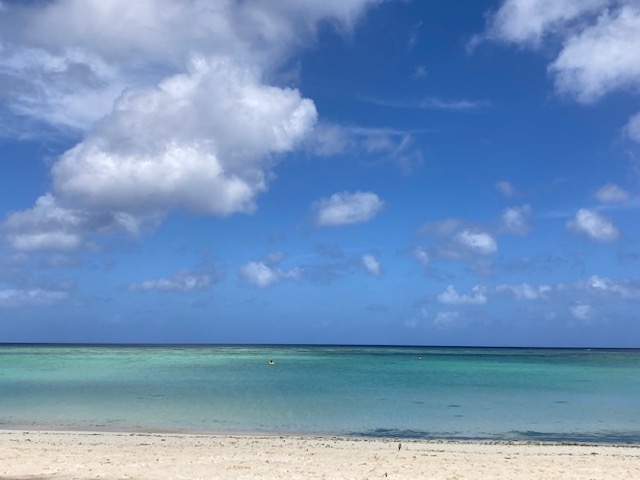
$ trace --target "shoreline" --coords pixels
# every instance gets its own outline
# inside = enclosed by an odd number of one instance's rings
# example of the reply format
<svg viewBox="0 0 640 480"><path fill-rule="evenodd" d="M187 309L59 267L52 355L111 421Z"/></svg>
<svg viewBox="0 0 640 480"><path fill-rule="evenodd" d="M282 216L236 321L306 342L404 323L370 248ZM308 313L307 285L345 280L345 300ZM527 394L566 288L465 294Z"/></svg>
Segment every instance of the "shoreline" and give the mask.
<svg viewBox="0 0 640 480"><path fill-rule="evenodd" d="M640 445L571 444L538 442L428 440L285 434L263 435L133 432L19 430L1 429L0 434L0 479L50 478L61 479L84 478L134 478L139 479L172 478L400 478L451 478L474 479L488 478L553 479L562 478L583 479L592 478L633 479L640 478Z"/></svg>
<svg viewBox="0 0 640 480"><path fill-rule="evenodd" d="M47 426L39 427L0 425L0 436L15 433L27 435L31 434L54 435L80 435L93 436L98 435L113 436L146 437L155 436L159 437L210 438L259 438L270 439L275 438L284 439L291 438L305 440L329 439L333 440L363 442L393 442L435 444L508 445L561 447L566 446L589 447L634 448L640 449L640 442L592 441L535 439L475 437L419 437L409 436L348 434L319 432L315 433L290 431L274 432L248 431L183 430L131 428L119 429L80 427L76 428Z"/></svg>
<svg viewBox="0 0 640 480"><path fill-rule="evenodd" d="M182 429L134 427L130 426L116 427L82 425L77 427L48 425L18 425L0 424L0 434L12 432L31 432L71 434L111 434L148 436L149 435L197 437L251 437L278 438L289 437L313 439L314 438L326 438L361 441L372 441L377 440L384 441L433 443L437 444L448 443L523 445L574 446L629 447L640 447L640 433L634 434L631 441L619 441L611 437L598 440L596 435L591 435L595 440L583 440L578 437L562 437L554 439L549 439L555 434L540 434L538 438L526 438L515 436L513 438L497 437L434 436L352 433L293 431L213 430L205 429L199 430L186 428Z"/></svg>

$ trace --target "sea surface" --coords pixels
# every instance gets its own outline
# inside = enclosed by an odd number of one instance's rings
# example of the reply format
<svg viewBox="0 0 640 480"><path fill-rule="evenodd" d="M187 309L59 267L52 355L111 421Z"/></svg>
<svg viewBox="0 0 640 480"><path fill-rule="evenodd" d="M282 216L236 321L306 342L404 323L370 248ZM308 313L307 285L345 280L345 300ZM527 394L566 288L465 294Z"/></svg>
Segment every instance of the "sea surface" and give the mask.
<svg viewBox="0 0 640 480"><path fill-rule="evenodd" d="M71 345L4 345L0 345L0 428L174 432L334 435L437 439L518 440L640 444L640 350L524 349L316 346L93 346Z"/></svg>

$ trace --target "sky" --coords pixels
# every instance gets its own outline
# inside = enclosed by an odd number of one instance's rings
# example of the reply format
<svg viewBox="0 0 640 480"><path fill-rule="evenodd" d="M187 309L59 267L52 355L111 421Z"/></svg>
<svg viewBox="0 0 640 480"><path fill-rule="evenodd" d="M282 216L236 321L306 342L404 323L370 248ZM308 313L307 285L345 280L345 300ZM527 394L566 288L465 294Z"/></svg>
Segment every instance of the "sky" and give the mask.
<svg viewBox="0 0 640 480"><path fill-rule="evenodd" d="M0 0L0 342L405 344L422 345L640 347L640 0L460 0L445 2L381 0Z"/></svg>

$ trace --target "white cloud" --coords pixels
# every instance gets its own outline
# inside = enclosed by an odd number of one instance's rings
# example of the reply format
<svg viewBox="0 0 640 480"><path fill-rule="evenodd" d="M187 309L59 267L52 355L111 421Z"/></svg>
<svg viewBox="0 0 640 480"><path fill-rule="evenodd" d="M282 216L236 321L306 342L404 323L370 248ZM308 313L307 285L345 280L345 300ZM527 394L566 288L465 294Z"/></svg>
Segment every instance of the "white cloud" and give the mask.
<svg viewBox="0 0 640 480"><path fill-rule="evenodd" d="M489 233L483 232L476 232L468 230L463 230L455 236L455 240L460 247L475 254L488 255L496 252L498 248L495 240Z"/></svg>
<svg viewBox="0 0 640 480"><path fill-rule="evenodd" d="M509 295L518 300L535 301L570 300L576 300L581 304L592 304L600 302L610 302L616 300L622 300L630 302L640 302L640 282L627 279L615 281L599 275L593 275L588 278L567 284L561 283L554 285L544 285L534 286L526 283L518 284L499 284L492 291L499 295Z"/></svg>
<svg viewBox="0 0 640 480"><path fill-rule="evenodd" d="M319 226L337 226L365 222L373 218L382 208L384 204L374 192L358 192L352 193L344 192L332 194L330 198L324 198L314 203L313 208L317 211L316 216L316 224Z"/></svg>
<svg viewBox="0 0 640 480"><path fill-rule="evenodd" d="M590 305L586 304L578 304L570 307L570 312L575 318L579 320L586 321L591 319L593 314L593 309Z"/></svg>
<svg viewBox="0 0 640 480"><path fill-rule="evenodd" d="M0 70L14 80L10 106L19 112L29 114L54 123L86 128L110 111L112 103L124 88L157 83L162 77L174 75L182 69L187 59L194 54L209 56L224 56L267 70L279 67L299 48L314 40L318 22L329 21L337 28L349 30L365 9L380 0L317 1L291 2L286 0L269 2L257 0L239 1L231 0L186 2L179 0L61 0L54 2L32 2L27 5L6 5L0 23Z"/></svg>
<svg viewBox="0 0 640 480"><path fill-rule="evenodd" d="M504 233L519 235L526 235L530 230L529 220L533 211L529 205L523 205L519 207L508 208L504 210L500 218L501 222L500 230Z"/></svg>
<svg viewBox="0 0 640 480"><path fill-rule="evenodd" d="M608 242L616 240L619 235L618 229L607 219L598 213L588 209L580 209L572 220L568 221L566 225L570 229L578 233L586 235L590 239L603 242Z"/></svg>
<svg viewBox="0 0 640 480"><path fill-rule="evenodd" d="M381 273L381 266L379 262L376 257L370 254L366 254L361 257L362 264L368 273L374 276L379 276Z"/></svg>
<svg viewBox="0 0 640 480"><path fill-rule="evenodd" d="M485 100L470 100L464 99L458 100L442 99L434 97L428 97L416 102L414 108L429 109L453 111L460 111L475 110L487 107L491 105L489 101Z"/></svg>
<svg viewBox="0 0 640 480"><path fill-rule="evenodd" d="M549 67L549 71L555 78L555 87L558 92L572 96L581 103L590 103L615 90L629 90L637 93L640 88L640 7L636 0L506 0L495 14L491 16L485 35L473 38L472 47L485 38L535 48L540 46L545 37L554 37L562 46L557 57Z"/></svg>
<svg viewBox="0 0 640 480"><path fill-rule="evenodd" d="M246 283L257 288L266 288L286 279L299 279L302 273L302 269L296 268L288 271L275 268L273 265L269 264L267 259L267 262L261 261L251 261L242 266L238 272L239 278Z"/></svg>
<svg viewBox="0 0 640 480"><path fill-rule="evenodd" d="M148 280L130 285L129 289L133 291L155 291L185 293L195 291L204 291L210 289L212 283L212 279L211 275L202 273L183 270L167 278L161 278Z"/></svg>
<svg viewBox="0 0 640 480"><path fill-rule="evenodd" d="M640 143L640 113L637 113L630 118L625 128L625 132L628 137L632 140L636 142Z"/></svg>
<svg viewBox="0 0 640 480"><path fill-rule="evenodd" d="M361 97L361 100L376 105L393 108L421 109L428 110L463 111L475 110L487 107L491 105L489 101L485 100L451 99L445 99L434 97L428 97L420 99L404 100L394 100L366 97Z"/></svg>
<svg viewBox="0 0 640 480"><path fill-rule="evenodd" d="M630 196L624 189L615 184L608 183L600 188L595 192L595 196L600 202L605 203L623 203L629 200Z"/></svg>
<svg viewBox="0 0 640 480"><path fill-rule="evenodd" d="M536 287L525 283L521 284L515 285L509 285L505 284L499 285L495 288L496 293L508 293L512 295L517 299L522 300L545 300L549 298L549 296L553 290L551 286L545 285Z"/></svg>
<svg viewBox="0 0 640 480"><path fill-rule="evenodd" d="M442 311L438 312L432 322L433 326L439 329L444 329L463 326L468 324L467 319L461 317L460 312L450 311Z"/></svg>
<svg viewBox="0 0 640 480"><path fill-rule="evenodd" d="M14 249L26 251L51 251L56 250L70 251L89 246L90 242L85 238L92 233L109 233L124 231L137 236L145 226L155 226L161 218L154 214L136 217L125 212L89 211L61 206L54 196L47 194L38 198L34 207L30 209L9 214L0 228L6 239Z"/></svg>
<svg viewBox="0 0 640 480"><path fill-rule="evenodd" d="M422 163L422 153L415 145L414 136L422 130L402 130L387 128L377 128L349 126L324 122L320 122L314 129L312 134L307 137L305 144L307 149L314 154L324 156L330 156L348 153L365 153L370 156L378 157L384 161L389 160L398 166L403 173L409 173Z"/></svg>
<svg viewBox="0 0 640 480"><path fill-rule="evenodd" d="M422 226L423 233L434 238L437 242L439 246L431 250L434 256L447 259L460 260L478 259L480 257L485 257L494 253L498 250L498 245L496 240L493 235L480 225L476 225L462 219L454 218L449 218L442 220L428 223Z"/></svg>
<svg viewBox="0 0 640 480"><path fill-rule="evenodd" d="M275 283L279 280L279 276L276 271L262 262L251 261L242 266L239 271L239 277L246 282L260 288L265 288Z"/></svg>
<svg viewBox="0 0 640 480"><path fill-rule="evenodd" d="M421 265L426 267L431 262L431 258L428 251L424 248L419 246L415 246L412 251L412 255Z"/></svg>
<svg viewBox="0 0 640 480"><path fill-rule="evenodd" d="M68 297L67 291L54 291L37 288L32 289L12 289L0 290L0 308L14 308L34 306L47 305L63 300Z"/></svg>
<svg viewBox="0 0 640 480"><path fill-rule="evenodd" d="M613 13L603 12L596 24L569 38L559 56L549 68L556 76L556 88L561 92L570 94L576 97L578 101L585 103L593 102L609 92L618 89L630 89L637 91L640 87L640 7L628 5Z"/></svg>
<svg viewBox="0 0 640 480"><path fill-rule="evenodd" d="M12 79L21 88L8 89L8 105L15 113L42 121L57 127L86 130L98 119L110 111L114 100L126 86L125 80L119 78L117 70L93 54L75 49L59 53L36 49L23 49L15 51L0 50L0 74Z"/></svg>
<svg viewBox="0 0 640 480"><path fill-rule="evenodd" d="M54 2L35 2L6 5L0 17L0 75L3 80L2 97L11 112L62 128L74 128L85 132L83 140L53 163L51 193L43 196L51 205L46 209L62 208L67 214L38 227L35 218L46 216L40 200L33 209L13 213L3 227L12 246L23 249L74 249L86 246L90 235L107 231L136 231L151 218L157 223L169 210L180 209L223 216L254 211L258 194L267 190L272 168L283 155L294 150L312 134L317 115L313 101L302 97L298 90L276 86L273 80L296 52L315 40L318 24L329 22L337 29L348 31L365 10L381 0L247 1L116 0L61 0ZM105 218L109 219L111 226L104 230Z"/></svg>
<svg viewBox="0 0 640 480"><path fill-rule="evenodd" d="M606 277L594 275L585 280L575 283L576 290L607 299L616 298L632 301L640 301L640 284L632 282L628 280L623 280L616 282Z"/></svg>
<svg viewBox="0 0 640 480"><path fill-rule="evenodd" d="M459 294L452 285L449 285L444 292L438 294L437 298L439 302L446 304L459 305L477 305L486 304L488 300L485 287L477 285L473 288L470 295L464 294Z"/></svg>
<svg viewBox="0 0 640 480"><path fill-rule="evenodd" d="M71 250L79 248L84 242L81 233L81 220L76 212L60 207L51 195L46 195L39 198L32 209L10 214L4 222L2 229L11 245L18 250L36 251L41 250Z"/></svg>
<svg viewBox="0 0 640 480"><path fill-rule="evenodd" d="M496 183L496 187L500 193L506 197L512 197L516 195L517 194L517 190L515 188L510 182L506 181L500 181Z"/></svg>
<svg viewBox="0 0 640 480"><path fill-rule="evenodd" d="M495 40L526 45L530 47L538 47L546 34L564 30L566 24L581 16L598 10L609 4L612 0L506 0L498 10L491 16L485 37Z"/></svg>
<svg viewBox="0 0 640 480"><path fill-rule="evenodd" d="M196 58L192 62L187 73L168 78L157 87L128 91L116 102L113 113L104 119L83 142L65 153L52 169L55 190L58 195L86 207L126 211L132 208L143 212L179 208L220 215L253 211L255 195L266 189L266 175L274 154L290 151L312 127L316 117L315 107L311 101L301 98L297 91L266 86L260 83L258 72L237 65L227 59Z"/></svg>

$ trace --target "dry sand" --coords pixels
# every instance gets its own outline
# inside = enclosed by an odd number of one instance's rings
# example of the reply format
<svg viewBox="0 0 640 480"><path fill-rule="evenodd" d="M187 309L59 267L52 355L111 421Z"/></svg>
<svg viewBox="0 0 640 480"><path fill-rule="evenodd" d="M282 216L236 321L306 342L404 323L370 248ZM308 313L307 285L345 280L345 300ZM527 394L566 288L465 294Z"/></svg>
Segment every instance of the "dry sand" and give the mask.
<svg viewBox="0 0 640 480"><path fill-rule="evenodd" d="M21 431L0 431L0 479L130 479L459 479L507 479L511 480L544 479L640 479L640 446L610 446L439 442L321 437L213 435L97 433Z"/></svg>

